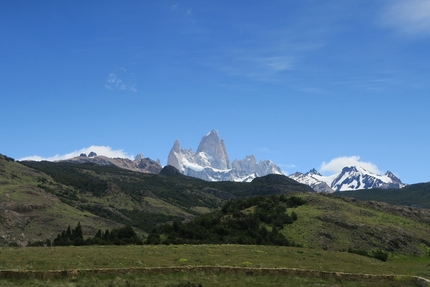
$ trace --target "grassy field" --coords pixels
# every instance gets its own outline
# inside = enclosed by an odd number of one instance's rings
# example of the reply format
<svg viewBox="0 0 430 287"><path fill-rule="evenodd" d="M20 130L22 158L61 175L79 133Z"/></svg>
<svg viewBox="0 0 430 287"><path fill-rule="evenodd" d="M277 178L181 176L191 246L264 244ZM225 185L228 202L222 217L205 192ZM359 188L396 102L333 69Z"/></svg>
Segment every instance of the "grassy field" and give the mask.
<svg viewBox="0 0 430 287"><path fill-rule="evenodd" d="M153 287L233 287L299 287L303 286L334 287L338 287L342 286L347 287L357 286L364 287L395 287L416 286L415 284L405 281L400 280L392 282L364 282L331 280L327 279L307 278L292 276L237 276L218 274L208 274L204 273L196 274L191 274L177 273L179 274L157 275L130 275L108 276L82 276L72 279L63 279L50 281L32 280L4 280L0 283L5 287L16 286L49 287L53 286L60 287L134 287L142 286Z"/></svg>
<svg viewBox="0 0 430 287"><path fill-rule="evenodd" d="M223 266L277 268L294 268L351 273L386 274L421 276L430 279L430 257L391 257L385 262L349 253L288 247L264 246L218 245L189 245L147 246L95 246L73 247L33 248L0 248L0 270L54 270L141 267L198 266ZM55 280L50 282L33 280L28 281L12 280L2 280L1 286L156 286L172 286L178 282L189 282L200 283L205 286L319 286L314 284L329 284L320 286L358 286L351 282L337 282L333 280L325 280L308 278L290 277L286 278L281 276L236 276L217 274L172 274L155 276L141 275L105 276L81 276L73 279ZM412 286L400 281L385 286ZM363 286L384 286L377 282L370 282Z"/></svg>

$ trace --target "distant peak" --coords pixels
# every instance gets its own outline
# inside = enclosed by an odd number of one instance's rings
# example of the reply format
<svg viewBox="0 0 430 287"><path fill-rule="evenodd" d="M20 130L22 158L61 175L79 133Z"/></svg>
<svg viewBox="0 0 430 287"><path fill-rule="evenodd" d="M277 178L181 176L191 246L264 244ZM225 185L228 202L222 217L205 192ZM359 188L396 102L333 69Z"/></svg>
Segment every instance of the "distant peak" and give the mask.
<svg viewBox="0 0 430 287"><path fill-rule="evenodd" d="M310 170L307 174L309 174L320 175L318 171L314 168Z"/></svg>
<svg viewBox="0 0 430 287"><path fill-rule="evenodd" d="M179 139L176 139L172 148L173 151L178 153L180 150L180 143Z"/></svg>
<svg viewBox="0 0 430 287"><path fill-rule="evenodd" d="M207 136L211 136L211 135L219 137L218 134L219 133L215 130L213 129L207 134L205 135Z"/></svg>
<svg viewBox="0 0 430 287"><path fill-rule="evenodd" d="M135 160L136 161L142 160L144 157L142 153L140 153L136 155Z"/></svg>
<svg viewBox="0 0 430 287"><path fill-rule="evenodd" d="M96 157L97 155L95 152L91 151L88 156L89 157Z"/></svg>
<svg viewBox="0 0 430 287"><path fill-rule="evenodd" d="M401 180L395 175L390 171L387 171L385 174L386 176L390 178L393 182L403 184Z"/></svg>
<svg viewBox="0 0 430 287"><path fill-rule="evenodd" d="M354 172L358 172L358 171L356 166L351 166L349 167L347 166L342 169L342 173L351 172L356 171Z"/></svg>

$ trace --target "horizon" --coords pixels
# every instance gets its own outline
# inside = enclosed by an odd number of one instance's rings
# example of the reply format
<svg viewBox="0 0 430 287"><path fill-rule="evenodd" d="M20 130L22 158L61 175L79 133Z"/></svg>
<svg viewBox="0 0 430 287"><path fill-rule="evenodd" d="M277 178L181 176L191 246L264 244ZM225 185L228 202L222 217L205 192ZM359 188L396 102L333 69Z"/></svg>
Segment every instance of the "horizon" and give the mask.
<svg viewBox="0 0 430 287"><path fill-rule="evenodd" d="M168 154L176 138L180 140L181 146L195 150L202 136L214 128L218 131L231 159L242 159L251 154L259 161L270 159L286 173L306 172L314 168L324 173L331 172L343 164L358 163L382 174L389 170L404 182L410 184L430 181L428 144L430 135L429 94L430 0L356 1L272 1L266 4L259 1L237 2L168 1L144 2L133 0L125 2L119 1L76 3L12 1L4 4L0 13L2 24L0 52L3 56L0 93L4 123L1 128L0 153L18 159L34 156L41 158L55 158L97 146L115 154L130 156L140 153L165 165Z"/></svg>
<svg viewBox="0 0 430 287"><path fill-rule="evenodd" d="M91 147L84 148L62 155L57 155L45 158L36 155L34 156L29 156L22 158L16 160L19 161L48 161L52 162L66 160L84 155L88 158L90 153L96 153L96 156L102 156L110 158L123 158L131 160L135 160L136 156L141 156L145 157L141 152L135 155L130 155L122 150L114 150L107 146L89 146ZM378 175L384 175L390 171L388 170L384 172L379 170L376 165L370 162L366 162L360 161L360 156L353 156L349 157L333 158L329 163L323 162L317 172L321 174L326 178L330 178L339 173L346 167L360 167L373 174ZM281 169L282 173L287 176L294 174L295 173L288 173ZM152 158L148 156L146 157L154 161L159 161L159 158ZM164 164L160 162L162 167L165 167L168 163ZM179 147L188 150L193 148ZM256 159L258 162L266 159ZM316 169L314 167L308 170L311 171ZM295 171L305 173L308 171ZM252 153L246 156L254 156ZM206 136L210 133L209 131ZM237 160L242 160L243 158Z"/></svg>

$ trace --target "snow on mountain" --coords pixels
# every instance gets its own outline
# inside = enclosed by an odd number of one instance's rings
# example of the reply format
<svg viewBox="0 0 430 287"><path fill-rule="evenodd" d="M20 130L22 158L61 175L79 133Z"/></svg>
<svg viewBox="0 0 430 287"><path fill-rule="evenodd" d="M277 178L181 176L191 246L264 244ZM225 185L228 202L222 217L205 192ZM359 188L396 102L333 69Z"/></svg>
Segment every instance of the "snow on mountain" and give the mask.
<svg viewBox="0 0 430 287"><path fill-rule="evenodd" d="M168 164L177 168L182 174L199 178L209 181L233 181L248 182L257 177L269 174L282 174L281 170L272 161L268 160L257 162L253 155L248 156L242 160L235 160L231 163L225 147L224 141L220 139L217 131L213 130L203 137L195 154L191 149L181 148L179 140L176 140L168 156Z"/></svg>
<svg viewBox="0 0 430 287"><path fill-rule="evenodd" d="M328 192L330 193L340 191L377 188L381 188L385 189L390 188L401 188L406 185L401 182L402 181L389 171L384 175L378 175L370 172L359 166L352 166L350 167L344 167L340 173L329 176L323 176L314 169L305 174L298 172L289 176L291 178L301 183L309 185L317 192Z"/></svg>
<svg viewBox="0 0 430 287"><path fill-rule="evenodd" d="M299 172L297 172L291 175L289 175L289 177L301 183L311 186L314 191L319 192L333 193L334 191L330 186L331 182L334 178L333 176L329 177L323 176L320 174L314 169L313 169L308 172L304 174Z"/></svg>

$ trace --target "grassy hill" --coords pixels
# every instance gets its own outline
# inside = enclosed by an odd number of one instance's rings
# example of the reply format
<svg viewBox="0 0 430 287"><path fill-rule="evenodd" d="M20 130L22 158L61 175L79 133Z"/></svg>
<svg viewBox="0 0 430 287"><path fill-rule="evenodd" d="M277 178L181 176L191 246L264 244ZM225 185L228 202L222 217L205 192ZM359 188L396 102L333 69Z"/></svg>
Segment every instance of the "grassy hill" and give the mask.
<svg viewBox="0 0 430 287"><path fill-rule="evenodd" d="M257 244L300 246L304 248L343 251L372 255L380 251L391 254L404 255L428 255L430 250L430 210L394 206L379 202L365 202L329 195L314 193L297 193L289 196L282 195L236 201L225 205L218 211L198 217L189 223L163 226L158 227L148 238L147 243L154 244L186 243L191 244L201 243L212 244L226 243L243 244ZM295 219L289 221L289 215ZM280 213L285 217L279 217Z"/></svg>
<svg viewBox="0 0 430 287"><path fill-rule="evenodd" d="M116 222L103 218L98 217L91 213L74 207L61 201L57 195L45 190L67 190L68 187L54 181L51 177L44 173L25 166L14 161L10 158L0 155L0 245L6 245L11 242L15 242L19 244L25 244L29 241L43 240L50 237L55 237L57 233L68 225L79 221L86 226L86 233L94 232L99 228L105 229L110 227L119 226ZM40 188L41 185L47 188Z"/></svg>
<svg viewBox="0 0 430 287"><path fill-rule="evenodd" d="M173 168L167 167L159 174L147 174L126 170L113 166L100 166L88 163L84 164L41 162L17 162L0 154L0 244L4 245L14 241L20 244L47 239L52 239L69 225L74 226L80 220L85 235L94 235L98 229L106 230L130 223L141 235L147 233L157 224L175 220L187 221L200 214L219 209L226 200L257 195L266 195L311 190L306 186L282 176L269 176L253 183L209 182L181 175Z"/></svg>
<svg viewBox="0 0 430 287"><path fill-rule="evenodd" d="M396 206L374 201L364 202L349 198L315 193L307 186L280 175L270 175L256 179L250 183L224 182L209 182L181 175L177 170L167 166L158 174L145 174L122 169L114 166L100 166L92 164L82 164L42 162L17 162L0 155L0 234L3 245L15 241L21 243L38 240L52 239L69 225L75 226L79 220L85 236L94 236L98 229L109 229L131 224L139 234L148 236L155 227L174 222L181 223L184 228L188 224L207 224L211 222L223 223L229 218L233 220L227 225L207 231L208 237L215 238L210 232L223 232L227 229L234 230L238 225L251 224L241 232L227 234L237 243L250 244L260 244L277 241L293 243L304 248L344 251L371 252L379 250L393 254L412 254L417 255L430 254L430 210ZM273 197L292 196L300 198L305 204L291 205L279 199L269 204L261 196ZM265 241L248 238L240 242L242 234L257 234L258 232ZM169 237L165 229L159 229L160 241ZM282 213L296 218L293 223L287 222ZM267 235L279 232L279 237ZM276 215L270 215L270 211L276 211ZM180 236L174 235L181 242Z"/></svg>
<svg viewBox="0 0 430 287"><path fill-rule="evenodd" d="M389 203L395 205L405 205L414 207L425 208L430 208L430 182L426 183L411 184L401 189L374 189L364 190L346 191L337 193L338 195L348 197L352 197L361 200L370 200L381 201Z"/></svg>
<svg viewBox="0 0 430 287"><path fill-rule="evenodd" d="M298 221L284 229L291 240L308 248L322 248L328 250L382 250L392 253L403 254L428 255L430 248L430 209L418 209L409 207L393 206L386 203L372 201L368 202L326 194L307 193L300 196L308 203L297 207L293 210L298 215Z"/></svg>

